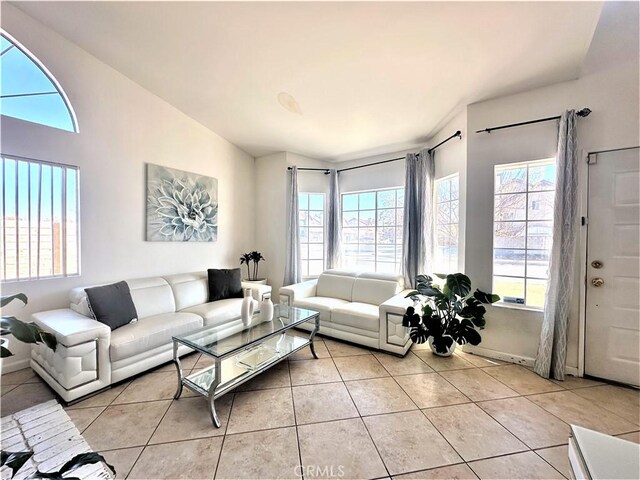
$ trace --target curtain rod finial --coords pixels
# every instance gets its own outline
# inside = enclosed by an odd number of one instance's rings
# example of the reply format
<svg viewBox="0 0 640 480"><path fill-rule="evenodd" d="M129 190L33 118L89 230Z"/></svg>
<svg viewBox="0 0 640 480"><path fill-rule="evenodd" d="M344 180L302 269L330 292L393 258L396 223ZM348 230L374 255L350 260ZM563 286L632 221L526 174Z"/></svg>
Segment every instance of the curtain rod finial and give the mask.
<svg viewBox="0 0 640 480"><path fill-rule="evenodd" d="M583 117L587 117L591 112L592 114L592 110L587 107L585 107L577 112L577 115Z"/></svg>

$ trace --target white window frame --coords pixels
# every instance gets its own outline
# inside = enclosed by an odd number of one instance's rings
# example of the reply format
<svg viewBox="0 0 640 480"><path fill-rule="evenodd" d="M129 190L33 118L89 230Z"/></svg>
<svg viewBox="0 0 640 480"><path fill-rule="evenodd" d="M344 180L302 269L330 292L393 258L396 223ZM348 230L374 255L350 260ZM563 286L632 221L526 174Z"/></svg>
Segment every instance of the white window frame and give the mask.
<svg viewBox="0 0 640 480"><path fill-rule="evenodd" d="M300 202L300 195L318 195L322 196L322 210L310 209L310 202L308 201L306 209L298 208L298 215L303 212L307 212L307 219L309 216L310 212L322 212L323 221L321 227L316 226L313 228L322 228L322 243L314 242L309 242L310 237L307 232L307 242L300 241L300 246L307 245L307 258L305 259L301 257L301 271L305 261L307 275L301 275L305 279L311 279L316 278L320 275L313 275L309 274L310 261L316 261L321 260L323 263L323 271L326 266L326 249L325 245L326 225L326 196L324 192L299 192L298 197ZM310 245L322 245L322 259L315 258L311 259L309 255L310 249ZM305 226L300 224L298 228L309 228L309 223Z"/></svg>
<svg viewBox="0 0 640 480"><path fill-rule="evenodd" d="M541 281L549 282L549 278L536 277L528 275L528 255L530 251L546 251L551 255L551 247L548 249L530 249L528 246L528 236L529 224L533 222L539 222L550 221L539 219L529 220L529 195L532 194L548 192L555 192L555 188L547 190L536 190L530 191L529 186L529 168L534 167L552 164L556 164L556 158L548 158L544 159L495 165L493 174L494 186L492 215L493 213L492 230L493 241L492 246L492 282L493 290L496 294L496 277L522 279L524 282L523 298L525 303L505 302L504 299L494 305L511 308L533 310L540 311L544 311L544 306L532 305L527 302L527 288L528 280ZM524 220L508 220L496 221L496 197L509 194L525 194L525 216ZM499 274L495 274L495 256L496 250L522 250L524 253L524 276ZM496 229L496 223L525 223L525 229L524 235L525 243L524 248L516 248L496 247L496 237L495 233ZM526 190L514 192L497 193L496 178L499 170L509 168L526 168L526 176L525 180ZM553 217L551 220L551 231L553 231Z"/></svg>
<svg viewBox="0 0 640 480"><path fill-rule="evenodd" d="M344 264L347 257L345 249L345 245L357 246L359 251L360 244L358 232L358 241L354 243L346 243L344 235L344 229L349 227L344 225L343 221L344 209L344 197L348 195L357 195L371 193L375 193L374 209L361 209L358 203L358 210L348 210L348 212L373 211L375 216L374 235L375 240L373 244L362 244L363 245L373 245L374 251L374 272L378 272L378 266L380 263L387 264L391 264L395 266L396 273L400 273L402 268L403 246L403 242L397 243L397 235L395 236L393 244L378 244L378 228L384 227L378 224L378 210L394 210L394 223L393 228L402 230L403 225L398 223L398 210L403 210L404 206L398 206L398 191L404 192L404 187L392 187L386 188L346 192L341 192L340 219L342 226L343 236L341 240L342 258ZM396 202L394 208L378 208L378 193L388 191L394 191ZM394 262L378 261L378 245L384 245L393 246L395 251ZM397 247L400 247L400 254L397 253ZM367 228L358 226L356 228Z"/></svg>
<svg viewBox="0 0 640 480"><path fill-rule="evenodd" d="M0 229L2 233L0 279L1 283L8 283L79 276L81 272L80 209L80 172L77 166L32 159L13 155L0 154L0 168L2 172L1 198L2 222ZM60 273L56 273L53 236L51 241L51 274L41 274L41 229L46 217L42 210L42 170L47 167L51 169L50 199L51 231L53 235L55 222L54 213L54 188L54 169L60 169L61 180L59 188L60 192L60 246ZM19 164L27 164L27 203L28 239L25 243L20 237L20 227L19 197L21 193L19 182ZM7 240L9 235L7 217L11 213L15 214L15 272L15 276L7 277ZM69 171L75 171L75 192L76 206L74 214L76 221L73 230L69 231L67 204L68 195L67 188L67 175ZM15 190L13 202L15 202L15 212L7 212L7 202L6 165L5 160L15 162ZM39 204L32 208L32 167L38 165ZM76 243L75 262L76 269L70 272L67 243L72 231L75 236ZM28 254L28 276L21 271L21 258ZM31 216L34 209L38 212L35 219ZM34 246L34 234L36 242ZM20 253L26 249L26 253ZM34 267L34 255L36 263Z"/></svg>
<svg viewBox="0 0 640 480"><path fill-rule="evenodd" d="M433 201L434 209L434 223L433 246L434 272L441 273L456 273L459 269L460 241L460 230L459 228L460 204L459 171L435 180L434 187L434 197ZM456 239L456 260L455 265L451 266L453 270L447 271L439 271L442 265L438 265L439 257L438 248L441 247L438 243L438 227L441 225L455 225L457 230ZM458 221L440 224L438 212L440 204L448 203L450 207L450 212L454 201L458 206ZM449 193L449 198L441 203L438 199L438 193L439 185L443 182L450 182L455 179L458 185L458 197L454 199L451 198L451 193ZM451 187L448 191L451 192Z"/></svg>

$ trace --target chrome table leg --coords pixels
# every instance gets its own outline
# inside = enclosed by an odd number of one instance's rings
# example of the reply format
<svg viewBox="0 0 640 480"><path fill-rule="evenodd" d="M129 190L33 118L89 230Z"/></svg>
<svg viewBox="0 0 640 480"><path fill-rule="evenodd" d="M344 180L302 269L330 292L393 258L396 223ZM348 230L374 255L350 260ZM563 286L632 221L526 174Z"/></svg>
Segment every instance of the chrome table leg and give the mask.
<svg viewBox="0 0 640 480"><path fill-rule="evenodd" d="M216 358L215 363L215 375L214 380L211 384L209 388L208 395L210 411L211 420L215 427L219 428L222 425L218 417L215 407L215 393L216 387L220 384L221 380L221 360L218 358Z"/></svg>
<svg viewBox="0 0 640 480"><path fill-rule="evenodd" d="M182 370L178 354L178 344L174 339L173 344L173 361L176 367L177 371L177 375L178 383L176 392L174 396L175 399L179 399L182 393L183 387L182 379L183 377Z"/></svg>
<svg viewBox="0 0 640 480"><path fill-rule="evenodd" d="M315 359L319 359L315 351L314 342L314 338L320 327L320 317L318 314L315 319L315 327L311 334L310 339L310 349L312 354Z"/></svg>

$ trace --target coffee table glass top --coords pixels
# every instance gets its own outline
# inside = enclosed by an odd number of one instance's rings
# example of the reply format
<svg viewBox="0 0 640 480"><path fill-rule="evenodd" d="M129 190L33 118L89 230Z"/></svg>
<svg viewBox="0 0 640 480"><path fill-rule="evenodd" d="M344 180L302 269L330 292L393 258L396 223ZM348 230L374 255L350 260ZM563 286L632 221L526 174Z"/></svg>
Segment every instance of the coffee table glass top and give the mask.
<svg viewBox="0 0 640 480"><path fill-rule="evenodd" d="M230 334L223 331L215 331L216 327L208 326L185 335L175 336L174 340L195 350L216 358L233 354L252 344L257 343L271 336L308 321L319 315L319 312L300 308L275 305L273 320L260 322L260 312L253 315L252 322L241 331Z"/></svg>

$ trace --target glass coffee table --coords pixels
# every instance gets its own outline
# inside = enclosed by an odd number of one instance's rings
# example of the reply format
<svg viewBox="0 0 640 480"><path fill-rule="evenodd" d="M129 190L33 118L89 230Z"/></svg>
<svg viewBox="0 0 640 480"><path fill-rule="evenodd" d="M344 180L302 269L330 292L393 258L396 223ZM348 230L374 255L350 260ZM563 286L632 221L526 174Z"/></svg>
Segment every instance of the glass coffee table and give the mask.
<svg viewBox="0 0 640 480"><path fill-rule="evenodd" d="M174 398L179 399L184 386L209 399L211 420L216 427L220 427L220 422L215 409L215 400L229 391L268 369L289 356L308 345L314 358L318 359L314 347L314 338L320 326L319 312L300 308L275 305L273 319L268 321L260 321L260 313L255 314L249 326L245 326L242 330L232 333L216 331L216 327L211 326L183 335L173 337L173 358L178 374L178 387ZM179 345L184 345L213 359L213 365L185 376L182 371L178 351ZM315 319L315 327L308 338L293 335L288 331L295 326Z"/></svg>

